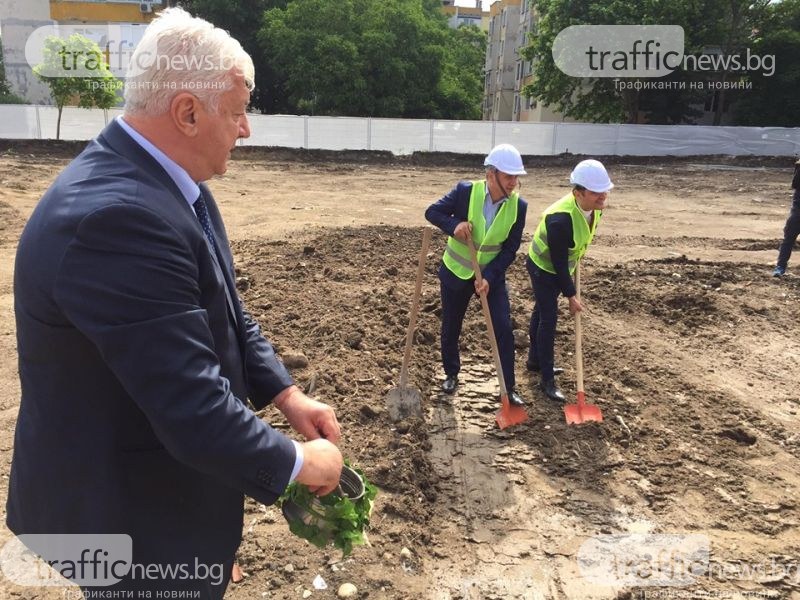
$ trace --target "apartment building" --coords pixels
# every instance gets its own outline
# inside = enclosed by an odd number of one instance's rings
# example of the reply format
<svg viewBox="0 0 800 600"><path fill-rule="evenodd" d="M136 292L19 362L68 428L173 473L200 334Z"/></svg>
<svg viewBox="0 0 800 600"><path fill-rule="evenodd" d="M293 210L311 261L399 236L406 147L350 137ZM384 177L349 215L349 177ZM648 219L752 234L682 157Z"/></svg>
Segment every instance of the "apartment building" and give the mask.
<svg viewBox="0 0 800 600"><path fill-rule="evenodd" d="M462 25L474 25L484 31L488 31L490 12L483 10L481 0L475 0L475 6L456 6L454 0L442 0L442 11L448 18L448 23L450 27L455 29Z"/></svg>
<svg viewBox="0 0 800 600"><path fill-rule="evenodd" d="M96 42L105 53L112 71L117 76L123 75L132 50L141 39L147 25L154 17L156 11L164 7L167 2L160 0L0 0L0 32L7 79L13 92L32 103L41 104L52 104L49 89L34 76L29 60L31 55L30 48L26 57L26 45L36 30L42 27L52 27L60 33L79 33Z"/></svg>
<svg viewBox="0 0 800 600"><path fill-rule="evenodd" d="M514 114L517 58L519 46L519 31L521 0L498 0L490 6L490 14L485 67L483 114L483 120L512 120Z"/></svg>

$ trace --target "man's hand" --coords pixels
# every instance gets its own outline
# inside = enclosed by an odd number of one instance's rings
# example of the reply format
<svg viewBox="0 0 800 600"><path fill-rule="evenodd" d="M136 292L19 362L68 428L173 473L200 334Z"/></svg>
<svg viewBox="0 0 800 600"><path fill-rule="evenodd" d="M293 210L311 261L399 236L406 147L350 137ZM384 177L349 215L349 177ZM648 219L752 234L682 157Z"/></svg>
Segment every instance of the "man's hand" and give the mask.
<svg viewBox="0 0 800 600"><path fill-rule="evenodd" d="M323 438L334 444L338 443L341 436L340 427L334 411L331 407L321 402L312 399L307 396L296 386L292 385L284 390L273 399L273 403L284 415L292 428L307 439L312 440Z"/></svg>
<svg viewBox="0 0 800 600"><path fill-rule="evenodd" d="M303 465L295 480L307 486L312 493L323 496L335 490L339 483L343 462L342 454L335 445L324 439L316 439L303 444Z"/></svg>
<svg viewBox="0 0 800 600"><path fill-rule="evenodd" d="M577 295L568 298L569 306L569 311L573 316L579 312L583 311L583 307L581 303L578 299Z"/></svg>
<svg viewBox="0 0 800 600"><path fill-rule="evenodd" d="M482 279L480 284L480 286L476 278L474 282L475 292L478 295L488 294L489 290L489 284L486 279Z"/></svg>
<svg viewBox="0 0 800 600"><path fill-rule="evenodd" d="M471 236L472 232L472 225L468 221L464 221L459 223L456 227L454 231L454 237L462 242L466 243Z"/></svg>

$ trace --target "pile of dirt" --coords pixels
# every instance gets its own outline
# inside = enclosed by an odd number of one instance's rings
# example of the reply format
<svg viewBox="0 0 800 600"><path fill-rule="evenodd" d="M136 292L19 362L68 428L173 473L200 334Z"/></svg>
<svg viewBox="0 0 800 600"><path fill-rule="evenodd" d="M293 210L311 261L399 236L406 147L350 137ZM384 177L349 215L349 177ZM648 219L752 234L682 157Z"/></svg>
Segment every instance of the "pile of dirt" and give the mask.
<svg viewBox="0 0 800 600"><path fill-rule="evenodd" d="M427 419L391 424L383 405L384 394L397 383L420 237L418 228L370 227L328 231L301 243L249 240L234 243L245 301L281 353L304 354L309 366L292 369L298 382L335 407L344 432L343 453L380 487L370 548L357 548L353 559L341 563L334 553L314 549L289 537L277 512L250 503L240 561L250 577L230 591L230 598L251 598L261 588L278 597L296 597L318 573L332 584L353 581L365 595L392 598L420 598L420 575L447 560L464 580L486 540L510 540L506 521L496 519L498 508L516 503L534 477L560 491L554 505L587 534L625 532L626 522L635 515L666 530L707 528L744 535L776 536L787 531L800 515L796 503L769 492L776 480L757 465L779 452L800 458L800 437L761 410L756 400L768 389L774 403L800 405L794 386L784 379L769 388L770 372L752 362L756 340L784 338L798 329L800 281L774 281L757 265L690 260L684 257L600 265L588 260L585 269L587 395L604 410L605 423L567 427L561 409L536 392L536 378L524 376L525 348L517 356L518 388L529 401L530 421L508 433L495 429L492 358L477 301L465 320L461 349L476 386L470 391L470 373L456 398L439 395L438 282L435 274L444 239L437 235L427 263L421 311L411 369L411 384L422 388ZM530 284L521 259L508 271L515 329L525 331L531 307ZM567 372L561 379L566 395L575 398L571 319L561 317L555 356ZM738 376L753 394L725 394L719 384ZM524 565L541 542L535 536L524 543L517 560ZM471 597L444 583L434 597ZM513 591L494 582L497 597L515 597ZM721 584L705 579L696 590L714 590ZM399 559L401 548L413 548L412 560ZM773 587L792 590L790 580ZM566 582L558 594L570 598ZM531 513L523 523L542 518Z"/></svg>

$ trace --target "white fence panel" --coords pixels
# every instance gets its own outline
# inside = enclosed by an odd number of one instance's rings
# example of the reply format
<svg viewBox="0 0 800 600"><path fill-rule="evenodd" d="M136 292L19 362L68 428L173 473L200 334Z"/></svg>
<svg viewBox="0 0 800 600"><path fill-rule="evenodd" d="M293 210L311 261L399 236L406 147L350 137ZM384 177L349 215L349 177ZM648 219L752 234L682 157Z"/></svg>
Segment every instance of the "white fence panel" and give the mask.
<svg viewBox="0 0 800 600"><path fill-rule="evenodd" d="M800 128L778 128L638 125L567 123L548 123L320 117L285 115L250 115L251 137L240 141L239 145L340 150L387 150L399 155L422 151L485 154L494 144L505 142L513 144L525 155L550 155L566 153L585 155L638 155L642 156L731 155L791 156L800 154ZM54 139L56 134L57 108L50 106L0 105L0 139ZM66 107L61 126L61 138L67 140L89 140L98 134L106 123L122 113L121 108L107 110Z"/></svg>
<svg viewBox="0 0 800 600"><path fill-rule="evenodd" d="M316 117L309 119L308 130L308 147L317 149L340 150L358 150L369 149L368 128L368 119L364 118L334 117Z"/></svg>
<svg viewBox="0 0 800 600"><path fill-rule="evenodd" d="M62 114L60 136L61 140L89 140L102 130L106 124L104 111L100 109L86 109L74 107L64 107ZM43 139L55 139L56 135L58 119L58 108L49 106L38 106L41 122Z"/></svg>
<svg viewBox="0 0 800 600"><path fill-rule="evenodd" d="M615 149L619 132L619 125L609 125L574 123L557 123L555 130L555 138L551 154L568 153L590 155L603 155L616 154Z"/></svg>
<svg viewBox="0 0 800 600"><path fill-rule="evenodd" d="M513 145L524 155L549 155L553 153L553 148L556 123L500 122L495 122L494 144L509 143Z"/></svg>
<svg viewBox="0 0 800 600"><path fill-rule="evenodd" d="M33 106L19 105L0 105L0 138L7 139L34 139L41 138L39 118L37 112L37 107Z"/></svg>
<svg viewBox="0 0 800 600"><path fill-rule="evenodd" d="M435 120L433 124L433 137L430 149L436 152L446 152L475 154L486 153L491 149L492 139L491 133L492 131L491 122L475 121L451 121Z"/></svg>
<svg viewBox="0 0 800 600"><path fill-rule="evenodd" d="M301 148L305 146L305 117L289 115L248 115L251 132L250 138L240 141L242 145L296 148Z"/></svg>
<svg viewBox="0 0 800 600"><path fill-rule="evenodd" d="M429 146L424 145L430 141L431 120L376 119L371 119L371 150L387 150L396 155L407 155L420 150L429 150Z"/></svg>

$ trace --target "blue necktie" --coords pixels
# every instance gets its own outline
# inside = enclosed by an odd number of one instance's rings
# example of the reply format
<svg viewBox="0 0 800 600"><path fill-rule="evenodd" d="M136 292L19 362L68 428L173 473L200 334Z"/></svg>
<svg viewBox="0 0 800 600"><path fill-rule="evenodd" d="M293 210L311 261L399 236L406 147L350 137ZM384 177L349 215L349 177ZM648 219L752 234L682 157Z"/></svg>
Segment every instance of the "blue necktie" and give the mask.
<svg viewBox="0 0 800 600"><path fill-rule="evenodd" d="M203 197L203 193L201 191L200 195L193 205L196 213L197 218L210 244L212 249L216 251L216 245L215 238L208 213L207 206Z"/></svg>

